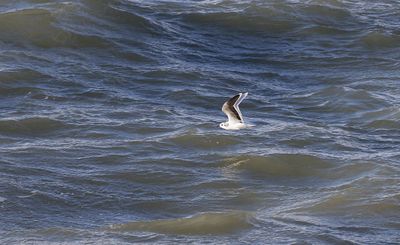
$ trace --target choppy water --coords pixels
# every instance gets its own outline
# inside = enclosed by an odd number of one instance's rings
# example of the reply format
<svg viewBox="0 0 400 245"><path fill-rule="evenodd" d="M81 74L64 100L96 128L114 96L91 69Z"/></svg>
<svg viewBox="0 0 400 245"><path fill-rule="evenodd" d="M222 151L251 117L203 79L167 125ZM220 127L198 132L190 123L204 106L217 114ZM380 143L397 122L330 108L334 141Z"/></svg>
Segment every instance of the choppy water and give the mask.
<svg viewBox="0 0 400 245"><path fill-rule="evenodd" d="M0 242L4 244L67 243L107 244L139 242L162 243L337 244L394 244L400 241L400 2L388 0L378 2L337 0L303 1L133 1L119 0L99 1L1 0L0 9ZM250 93L241 106L244 116L257 128L231 132L217 128L226 118L220 109L226 99L242 90Z"/></svg>

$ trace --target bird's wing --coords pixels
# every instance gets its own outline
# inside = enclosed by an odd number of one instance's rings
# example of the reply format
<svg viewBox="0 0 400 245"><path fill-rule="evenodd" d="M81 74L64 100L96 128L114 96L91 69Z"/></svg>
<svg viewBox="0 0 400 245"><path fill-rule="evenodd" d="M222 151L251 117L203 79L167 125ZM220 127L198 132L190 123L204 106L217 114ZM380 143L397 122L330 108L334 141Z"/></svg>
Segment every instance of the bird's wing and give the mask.
<svg viewBox="0 0 400 245"><path fill-rule="evenodd" d="M239 116L242 123L244 123L244 119L240 110L239 105L247 96L248 94L248 92L244 93L239 93L239 97L236 101L233 106L236 110Z"/></svg>
<svg viewBox="0 0 400 245"><path fill-rule="evenodd" d="M240 111L238 106L241 102L247 95L247 93L240 93L231 98L223 104L222 111L226 114L228 118L228 122L232 124L236 123L240 123L243 122L242 115Z"/></svg>

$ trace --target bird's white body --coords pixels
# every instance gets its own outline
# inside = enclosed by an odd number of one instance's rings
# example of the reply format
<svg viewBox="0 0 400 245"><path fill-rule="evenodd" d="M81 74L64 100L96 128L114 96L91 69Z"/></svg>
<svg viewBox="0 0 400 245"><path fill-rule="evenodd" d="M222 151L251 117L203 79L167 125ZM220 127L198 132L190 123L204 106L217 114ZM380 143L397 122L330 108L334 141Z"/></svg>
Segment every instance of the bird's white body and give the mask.
<svg viewBox="0 0 400 245"><path fill-rule="evenodd" d="M220 124L219 126L224 129L229 130L237 130L245 128L248 126L244 122L242 114L239 108L239 104L245 99L248 94L247 92L245 93L240 93L231 98L223 104L222 111L227 115L228 119L228 121Z"/></svg>
<svg viewBox="0 0 400 245"><path fill-rule="evenodd" d="M228 122L224 122L226 123L222 123L221 122L220 127L227 130L237 130L242 129L247 127L247 125L243 123L235 123L231 124Z"/></svg>

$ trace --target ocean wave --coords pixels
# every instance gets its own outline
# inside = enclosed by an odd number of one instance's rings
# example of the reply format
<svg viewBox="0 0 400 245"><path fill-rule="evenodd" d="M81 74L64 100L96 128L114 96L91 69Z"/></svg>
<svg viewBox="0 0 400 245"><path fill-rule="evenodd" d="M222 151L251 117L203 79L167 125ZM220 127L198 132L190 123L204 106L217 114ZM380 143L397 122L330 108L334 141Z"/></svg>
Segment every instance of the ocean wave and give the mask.
<svg viewBox="0 0 400 245"><path fill-rule="evenodd" d="M382 120L375 120L367 124L366 127L376 129L400 129L400 121L396 120L390 120L384 119Z"/></svg>
<svg viewBox="0 0 400 245"><path fill-rule="evenodd" d="M273 36L285 33L290 33L311 25L336 29L354 29L360 21L342 4L334 3L326 1L322 2L315 1L303 3L296 3L280 2L274 1L270 2L250 1L245 3L237 1L207 1L204 3L198 3L188 9L185 4L159 3L153 3L148 7L152 9L165 9L174 19L178 17L181 22L183 22L179 24L185 27L192 26L198 26L221 29L229 32L238 31L254 34L267 33Z"/></svg>
<svg viewBox="0 0 400 245"><path fill-rule="evenodd" d="M135 38L139 35L143 37L157 36L158 37L167 36L171 34L158 20L147 14L148 10L144 7L145 3L137 4L126 1L113 1L101 2L90 0L83 0L84 6L85 14L90 16L86 18L95 19L94 24L102 31L106 34L112 33L113 38L123 39L125 43L128 40L137 42L138 40L140 42L139 46L148 45ZM96 23L103 23L100 26ZM117 30L113 28L118 28Z"/></svg>
<svg viewBox="0 0 400 245"><path fill-rule="evenodd" d="M354 112L367 111L373 109L377 109L382 107L388 105L386 101L379 98L368 91L363 89L354 89L347 87L330 86L324 89L302 96L298 96L293 98L295 102L299 105L299 110L306 111L326 113L349 113ZM308 106L307 104L313 104Z"/></svg>
<svg viewBox="0 0 400 245"><path fill-rule="evenodd" d="M31 136L35 135L36 136L45 135L60 130L68 128L68 124L61 121L49 118L43 117L26 117L28 118L10 119L4 119L0 120L0 132L4 134L21 135Z"/></svg>
<svg viewBox="0 0 400 245"><path fill-rule="evenodd" d="M379 49L383 49L394 48L399 47L400 39L400 35L397 35L389 33L385 33L377 31L371 31L366 34L357 41L357 44L360 44L369 49L377 50Z"/></svg>
<svg viewBox="0 0 400 245"><path fill-rule="evenodd" d="M400 116L400 109L395 106L388 106L390 107L385 107L370 111L357 114L360 115L351 121L354 121L348 124L351 126L360 126L364 128L371 129L386 129L391 130L400 128L400 122L399 124ZM357 122L363 122L361 123L355 123Z"/></svg>
<svg viewBox="0 0 400 245"><path fill-rule="evenodd" d="M314 25L310 25L312 26L305 27L298 31L299 36L300 35L309 36L322 36L336 38L342 38L355 33L354 32L353 30L349 30L345 28L333 26ZM330 43L330 47L334 46Z"/></svg>
<svg viewBox="0 0 400 245"><path fill-rule="evenodd" d="M218 13L189 13L181 15L185 23L190 24L201 25L205 25L209 27L218 27L223 28L228 30L226 31L245 31L250 33L259 31L273 33L287 32L292 31L298 26L297 23L289 20L281 19L273 19L266 16L253 16L238 12L222 12Z"/></svg>
<svg viewBox="0 0 400 245"><path fill-rule="evenodd" d="M26 81L35 81L39 79L47 79L52 77L47 74L45 74L33 69L27 68L21 68L19 69L13 69L1 70L0 73L0 80L4 82L4 83L8 83Z"/></svg>
<svg viewBox="0 0 400 245"><path fill-rule="evenodd" d="M252 228L255 219L251 213L240 211L232 211L230 212L215 212L201 213L196 215L183 218L161 220L143 221L138 221L122 224L115 224L110 226L108 230L123 232L146 231L167 234L192 235L218 235L231 234L242 230Z"/></svg>
<svg viewBox="0 0 400 245"><path fill-rule="evenodd" d="M104 179L108 179L116 181L121 181L125 183L130 182L145 184L156 185L168 185L185 182L189 177L181 171L177 172L157 170L153 170L147 169L146 171L142 171L125 169L122 171L115 171L104 173L100 173L96 174L96 178Z"/></svg>
<svg viewBox="0 0 400 245"><path fill-rule="evenodd" d="M305 4L305 6L301 8L301 13L306 16L306 18L311 20L315 23L334 26L337 25L341 26L344 25L351 25L355 21L352 16L351 12L342 6L339 7L330 5L322 4Z"/></svg>
<svg viewBox="0 0 400 245"><path fill-rule="evenodd" d="M299 154L273 154L275 155L263 156L255 156L247 155L232 158L228 158L218 164L226 168L231 168L244 171L250 173L255 176L266 177L295 177L299 178L321 176L321 174L329 168L334 167L333 163L315 156Z"/></svg>
<svg viewBox="0 0 400 245"><path fill-rule="evenodd" d="M365 195L368 193L360 194L364 191L354 188L350 188L343 190L339 193L333 194L326 198L320 200L313 204L309 206L292 210L292 211L299 212L321 213L330 214L343 214L345 213L350 216L357 217L362 217L380 215L397 215L398 206L397 202L399 197L391 197L383 199L372 201L368 199L370 201L363 202L359 195Z"/></svg>
<svg viewBox="0 0 400 245"><path fill-rule="evenodd" d="M149 33L155 35L160 35L167 34L164 28L153 20L144 16L134 12L127 7L125 8L121 6L111 5L108 6L107 15L108 13L110 18L111 16L114 23L119 23L130 26L131 28L134 27L138 28L141 31Z"/></svg>
<svg viewBox="0 0 400 245"><path fill-rule="evenodd" d="M10 12L0 14L0 32L3 33L2 37L3 41L24 44L31 44L42 48L61 47L106 47L108 42L104 39L102 37L70 30L58 23L57 16L52 10L41 8L33 8L31 9L20 9Z"/></svg>
<svg viewBox="0 0 400 245"><path fill-rule="evenodd" d="M237 145L239 141L236 137L227 135L215 135L209 134L205 135L197 134L185 134L181 135L173 136L167 140L181 147L186 147L193 148L191 147L202 149L211 149L220 148Z"/></svg>
<svg viewBox="0 0 400 245"><path fill-rule="evenodd" d="M47 97L45 94L42 84L38 86L37 80L48 81L55 78L51 76L33 69L25 68L21 68L17 69L9 69L0 71L0 95L9 97L20 96L30 96L43 99Z"/></svg>

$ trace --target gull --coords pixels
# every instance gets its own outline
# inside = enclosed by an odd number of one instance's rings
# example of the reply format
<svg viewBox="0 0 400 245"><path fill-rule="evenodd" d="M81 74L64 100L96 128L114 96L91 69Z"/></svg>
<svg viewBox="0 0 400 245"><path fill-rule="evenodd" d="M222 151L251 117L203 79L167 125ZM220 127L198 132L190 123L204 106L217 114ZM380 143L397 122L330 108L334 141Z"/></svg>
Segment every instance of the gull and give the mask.
<svg viewBox="0 0 400 245"><path fill-rule="evenodd" d="M227 115L228 119L228 121L220 124L219 126L224 129L229 130L237 130L245 128L248 126L244 122L242 114L239 108L239 104L245 99L248 94L247 92L245 93L240 93L231 98L224 103L222 107L222 111Z"/></svg>

